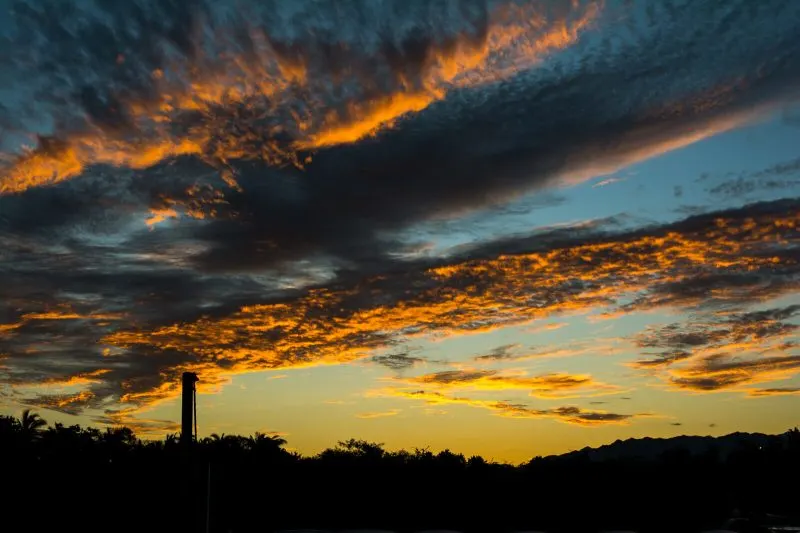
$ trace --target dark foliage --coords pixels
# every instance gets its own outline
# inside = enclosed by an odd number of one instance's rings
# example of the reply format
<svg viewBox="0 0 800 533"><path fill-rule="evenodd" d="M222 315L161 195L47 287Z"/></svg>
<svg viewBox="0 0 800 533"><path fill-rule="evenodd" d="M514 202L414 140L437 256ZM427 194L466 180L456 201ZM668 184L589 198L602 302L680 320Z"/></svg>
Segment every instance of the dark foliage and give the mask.
<svg viewBox="0 0 800 533"><path fill-rule="evenodd" d="M370 527L409 531L428 528L450 528L468 532L500 532L515 529L543 528L552 531L587 531L615 527L657 532L694 531L721 524L736 507L745 511L791 514L798 508L797 474L800 470L800 433L796 428L782 435L766 437L766 445L753 446L744 440L738 448L721 453L712 447L700 454L677 448L648 459L623 458L596 460L587 451L533 460L518 467L445 451L436 454L426 450L387 452L378 444L351 439L310 458L283 450L284 439L260 434L250 437L213 435L194 444L190 459L174 435L162 441L141 441L127 428L101 430L57 424L46 428L10 417L0 417L0 438L7 508L27 520L26 531L204 531L209 463L211 480L210 531L263 532L301 527L335 529ZM195 520L194 529L189 529L182 518L185 508Z"/></svg>

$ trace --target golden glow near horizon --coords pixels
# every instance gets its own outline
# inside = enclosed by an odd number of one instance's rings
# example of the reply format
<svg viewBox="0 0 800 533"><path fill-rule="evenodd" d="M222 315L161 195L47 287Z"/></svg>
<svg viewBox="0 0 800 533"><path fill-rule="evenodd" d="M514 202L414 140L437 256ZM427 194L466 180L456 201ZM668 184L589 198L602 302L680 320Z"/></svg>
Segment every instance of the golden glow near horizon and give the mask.
<svg viewBox="0 0 800 533"><path fill-rule="evenodd" d="M122 401L143 405L173 397L178 393L175 377L185 370L205 375L201 388L218 386L237 373L353 362L403 339L424 338L459 333L482 333L564 314L614 309L614 303L624 298L643 294L632 311L670 304L656 302L645 292L649 288L687 281L701 273L742 273L791 264L792 258L763 252L793 236L800 214L792 213L778 216L765 215L740 221L718 218L705 227L553 249L547 252L502 256L433 268L413 284L419 288L394 297L394 303L378 303L386 298L364 299L370 293L381 295L381 279L350 290L313 289L296 301L247 306L230 315L174 324L152 330L121 329L104 337L102 344L122 350L139 346L158 351L176 350L192 355L188 362L162 370L162 380L156 387L137 388L124 395ZM554 373L535 376L460 368L456 371L405 378L406 385L451 389L463 386L476 390L528 390L533 397L590 397L620 390L615 384L597 381L591 375ZM731 371L752 377L727 380L732 385L788 376L800 366L800 360L766 360L759 364L731 369L705 359L713 350L719 363L719 345L698 350L672 370L672 385L684 386L707 374L727 376ZM731 353L762 345L756 337L747 345L731 345ZM612 314L629 312L624 305L616 307ZM720 288L713 296L723 300L727 294Z"/></svg>

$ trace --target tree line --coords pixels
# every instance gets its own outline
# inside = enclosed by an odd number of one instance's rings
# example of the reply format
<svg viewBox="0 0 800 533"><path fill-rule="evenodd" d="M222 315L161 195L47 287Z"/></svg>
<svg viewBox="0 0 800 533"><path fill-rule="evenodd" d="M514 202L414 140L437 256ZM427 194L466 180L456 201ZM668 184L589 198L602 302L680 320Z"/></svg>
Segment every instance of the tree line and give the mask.
<svg viewBox="0 0 800 533"><path fill-rule="evenodd" d="M677 448L650 460L631 458L595 461L584 451L556 457L537 457L516 466L445 450L435 453L426 448L388 452L381 444L351 438L310 457L286 450L284 438L258 433L251 436L213 435L193 443L190 458L175 434L160 440L141 440L127 427L101 429L47 424L39 415L25 410L20 418L0 415L0 454L8 509L28 523L27 531L182 531L193 528L204 531L206 516L213 532L266 532L295 528L381 528L402 531L443 528L479 533L541 528L550 531L590 531L603 528L626 528L656 532L700 530L720 524L736 508L750 512L797 513L800 502L797 486L800 469L800 430L770 437L767 446L748 446L723 455L713 448L698 455ZM186 512L194 513L191 528L185 521Z"/></svg>

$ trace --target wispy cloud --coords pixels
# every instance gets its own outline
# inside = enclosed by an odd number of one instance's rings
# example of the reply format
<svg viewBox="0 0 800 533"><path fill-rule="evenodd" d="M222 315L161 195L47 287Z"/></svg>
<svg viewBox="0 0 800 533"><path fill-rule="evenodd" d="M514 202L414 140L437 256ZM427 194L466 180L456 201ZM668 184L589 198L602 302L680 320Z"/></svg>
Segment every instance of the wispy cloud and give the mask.
<svg viewBox="0 0 800 533"><path fill-rule="evenodd" d="M567 322L552 322L543 324L530 326L523 330L527 333L541 333L545 332L554 331L568 326L570 324Z"/></svg>
<svg viewBox="0 0 800 533"><path fill-rule="evenodd" d="M330 399L322 401L324 404L333 405L344 405L349 404L354 402L349 402L344 400L336 399Z"/></svg>
<svg viewBox="0 0 800 533"><path fill-rule="evenodd" d="M392 370L404 370L412 368L417 365L424 363L426 359L412 356L410 350L406 348L402 351L387 354L377 355L370 358L370 361L374 363L388 368Z"/></svg>
<svg viewBox="0 0 800 533"><path fill-rule="evenodd" d="M745 385L784 379L800 372L800 356L769 357L740 361L722 355L720 356L709 356L690 366L676 370L670 380L674 386L691 390L707 392L729 389Z"/></svg>
<svg viewBox="0 0 800 533"><path fill-rule="evenodd" d="M746 391L743 386L784 379L800 372L800 355L796 355L798 347L794 339L798 325L787 321L800 314L800 305L745 312L710 312L705 320L697 319L685 324L673 324L650 330L638 336L635 341L640 348L654 348L662 350L655 358L643 359L630 364L636 368L659 372L673 387L701 392L732 390ZM749 395L760 395L750 390Z"/></svg>
<svg viewBox="0 0 800 533"><path fill-rule="evenodd" d="M631 415L595 410L586 410L573 406L567 406L545 409L535 409L524 404L499 401L480 400L461 397L448 396L442 393L422 390L392 389L386 389L379 391L374 391L373 394L380 395L392 396L422 401L430 405L462 405L491 410L495 415L508 418L525 419L552 419L569 424L583 426L598 426L612 424L625 424L635 417L650 415L645 414Z"/></svg>
<svg viewBox="0 0 800 533"><path fill-rule="evenodd" d="M617 183L624 181L624 179L620 178L613 177L611 178L607 178L597 182L592 185L592 188L598 188L605 187L612 184Z"/></svg>
<svg viewBox="0 0 800 533"><path fill-rule="evenodd" d="M94 421L117 427L126 427L131 429L138 437L148 437L163 438L165 434L174 433L178 432L180 428L180 424L171 420L167 420L155 419L144 417L134 409L106 409L103 415L94 417Z"/></svg>
<svg viewBox="0 0 800 533"><path fill-rule="evenodd" d="M796 395L800 395L800 387L777 387L775 388L753 389L749 391L749 395L756 397L773 396Z"/></svg>
<svg viewBox="0 0 800 533"><path fill-rule="evenodd" d="M800 187L800 158L777 164L756 172L743 172L735 174L727 174L721 177L721 182L712 185L707 188L707 192L713 195L731 197L743 197L759 191L786 191Z"/></svg>
<svg viewBox="0 0 800 533"><path fill-rule="evenodd" d="M517 343L514 344L510 344L498 346L487 353L482 355L476 356L473 359L477 362L487 362L507 360L515 357L513 353L521 347L521 345Z"/></svg>
<svg viewBox="0 0 800 533"><path fill-rule="evenodd" d="M584 397L619 393L621 388L597 381L587 374L548 373L536 376L530 376L520 373L502 373L492 370L451 370L400 379L398 380L411 385L427 385L446 390L463 389L491 391L520 390L528 391L530 396L541 398L561 398Z"/></svg>
<svg viewBox="0 0 800 533"><path fill-rule="evenodd" d="M357 414L356 417L362 419L372 419L389 417L398 415L402 411L399 409L392 409L387 411L373 412L366 412Z"/></svg>

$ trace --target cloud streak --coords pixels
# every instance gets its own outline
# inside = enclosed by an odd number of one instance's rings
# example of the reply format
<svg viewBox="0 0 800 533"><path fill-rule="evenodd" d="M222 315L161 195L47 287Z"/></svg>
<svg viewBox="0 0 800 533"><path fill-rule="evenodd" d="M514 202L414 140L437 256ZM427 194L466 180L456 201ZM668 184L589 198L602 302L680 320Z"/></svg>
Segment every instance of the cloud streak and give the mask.
<svg viewBox="0 0 800 533"><path fill-rule="evenodd" d="M398 415L402 411L398 409L392 409L392 410L376 412L366 412L357 414L356 417L360 419L371 419L384 418Z"/></svg>
<svg viewBox="0 0 800 533"><path fill-rule="evenodd" d="M535 251L503 256L494 244L472 249L472 258L438 266L411 264L393 274L364 279L360 283L289 292L258 304L260 286L229 279L217 285L188 283L184 276L178 307L169 307L173 298L148 300L135 284L130 287L132 300L120 300L126 287L115 282L111 300L83 300L68 320L53 320L48 310L29 300L21 314L11 306L0 346L11 383L32 383L56 377L61 380L79 379L91 372L101 383L87 384L92 396L83 406L102 406L108 401L141 406L176 396L179 373L192 370L202 375L202 386L216 390L231 374L313 365L346 363L369 355L372 350L388 347L418 336L484 331L530 322L563 313L586 313L605 308L619 314L664 306L710 309L762 301L765 296L793 292L797 282L797 206L795 201L781 201L686 219L676 224L617 234L554 241ZM723 316L721 324L732 346L765 338L780 340L793 330L775 313ZM639 340L644 345L669 344L666 350L696 348L717 334L700 327L679 335L671 329ZM225 301L242 289L255 301L231 310L210 307L207 315L174 322L169 317L190 308L196 314L199 303L217 295ZM734 370L716 360L675 376L675 384L710 389L706 374L727 375ZM499 380L491 371L477 370L474 375L456 374L456 378L488 384L513 383L532 389L535 383L517 379ZM25 276L5 287L7 305L16 305L13 291L26 288ZM130 325L122 327L108 308L126 304ZM748 367L750 372L790 371L792 359L767 367ZM61 283L73 286L86 274L73 269L64 271ZM523 239L505 244L514 249L536 245ZM90 285L95 294L104 289L94 281ZM21 275L12 270L6 279ZM152 280L142 288L152 291Z"/></svg>
<svg viewBox="0 0 800 533"><path fill-rule="evenodd" d="M638 336L635 342L642 349L656 348L662 350L655 358L644 359L630 363L634 368L660 372L671 387L699 392L711 392L733 390L747 391L751 396L768 395L771 391L778 395L780 389L760 389L761 392L742 388L749 385L789 378L800 371L800 356L795 338L798 325L788 321L800 314L800 306L792 305L785 307L746 312L709 312L706 320L695 320L686 324L673 324L648 331Z"/></svg>
<svg viewBox="0 0 800 533"><path fill-rule="evenodd" d="M479 362L489 362L509 360L515 358L514 351L518 350L521 346L520 344L508 344L499 346L493 349L488 353L473 357L474 361Z"/></svg>
<svg viewBox="0 0 800 533"><path fill-rule="evenodd" d="M410 351L407 349L400 352L372 356L370 361L376 364L381 365L392 370L400 371L409 369L426 361L424 358L416 357L410 355Z"/></svg>
<svg viewBox="0 0 800 533"><path fill-rule="evenodd" d="M530 396L541 398L558 398L585 397L616 393L621 390L617 387L596 381L588 374L578 374L554 373L533 376L517 373L502 373L492 370L451 370L401 379L412 386L433 386L441 390L464 389L490 391L527 390Z"/></svg>
<svg viewBox="0 0 800 533"><path fill-rule="evenodd" d="M778 387L774 388L756 389L749 391L750 395L755 397L776 396L792 395L796 395L800 394L800 387Z"/></svg>
<svg viewBox="0 0 800 533"><path fill-rule="evenodd" d="M644 414L640 415L622 414L596 410L585 410L575 406L568 406L546 409L539 409L531 408L524 404L501 401L478 400L461 397L448 396L441 393L422 390L394 389L387 389L373 392L375 396L389 396L421 401L428 405L462 405L491 410L495 415L507 418L522 419L553 419L568 424L589 427L605 425L627 424L630 420L638 416L649 416Z"/></svg>
<svg viewBox="0 0 800 533"><path fill-rule="evenodd" d="M108 400L141 406L176 396L179 373L192 370L204 376L203 387L217 387L235 373L315 365L346 363L369 355L372 350L394 345L415 337L447 333L488 331L510 325L526 323L564 313L585 313L608 308L615 313L633 312L658 305L710 309L761 301L765 294L791 293L797 284L797 208L791 200L690 218L668 226L550 244L546 249L500 256L495 244L472 249L473 259L439 266L409 265L406 270L346 285L298 291L266 301L244 305L232 312L223 308L192 320L170 323L168 314L145 320L153 305L164 310L160 300L128 310L129 317L141 317L139 324L121 328L117 323L74 320L29 319L7 322L0 348L11 380L28 383L59 376L65 380L101 369L111 370L97 376L102 383L88 385L96 405ZM722 322L732 343L748 342L749 337L777 339L791 331L774 312L723 317ZM680 336L672 329L639 340L644 345L676 344L696 347L716 334L690 328ZM477 370L472 374L455 374L456 380L501 383L491 371ZM678 377L686 384L703 377L698 373ZM101 308L80 310L81 317L108 311ZM66 335L63 327L76 321L82 326ZM198 306L191 298L177 308ZM42 350L31 355L25 351L39 344ZM717 364L696 371L721 371ZM198 296L206 299L214 292L201 292ZM123 286L114 287L118 300ZM523 383L529 390L536 383ZM77 273L69 271L65 281Z"/></svg>

